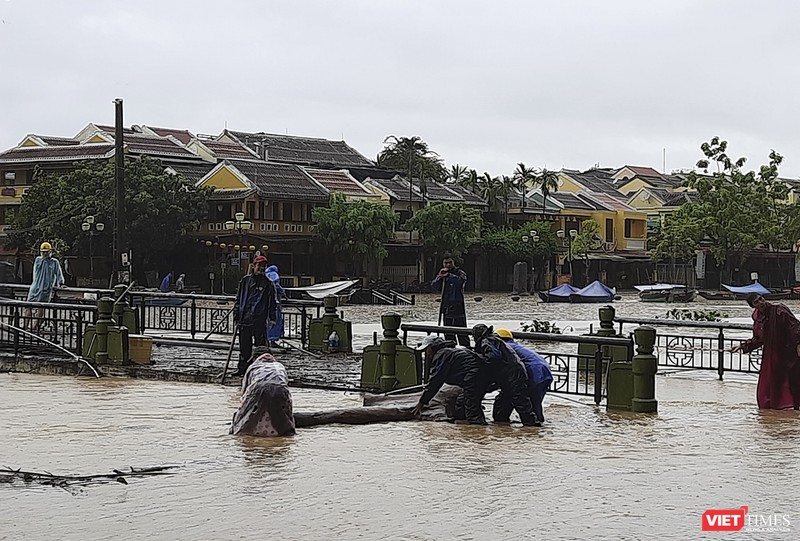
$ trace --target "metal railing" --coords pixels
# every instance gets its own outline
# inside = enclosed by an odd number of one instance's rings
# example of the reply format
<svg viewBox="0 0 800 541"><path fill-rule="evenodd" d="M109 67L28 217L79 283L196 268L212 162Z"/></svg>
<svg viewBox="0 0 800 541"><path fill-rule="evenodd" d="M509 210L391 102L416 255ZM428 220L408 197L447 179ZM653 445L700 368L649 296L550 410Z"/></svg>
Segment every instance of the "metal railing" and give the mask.
<svg viewBox="0 0 800 541"><path fill-rule="evenodd" d="M608 359L604 355L603 346L621 346L628 349L629 357L633 357L633 338L605 337L593 335L575 336L545 333L523 332L514 332L514 338L542 342L546 342L595 345L593 355L585 355L538 351L550 364L554 379L550 392L593 397L595 404L599 406L606 393L606 374L604 364L608 365ZM403 334L403 343L407 345L409 331L429 334L450 334L471 336L471 329L460 327L452 327L418 324L401 324L400 328Z"/></svg>
<svg viewBox="0 0 800 541"><path fill-rule="evenodd" d="M137 311L138 322L141 334L150 331L165 331L189 334L192 340L203 339L210 334L232 335L234 326L232 310L236 296L172 293L133 290L128 293L131 299L131 304ZM303 347L307 346L309 323L312 318L320 318L323 302L319 301L307 301L284 299L282 305L284 320L284 331L283 338L300 340ZM84 306L89 310L95 310L96 297L113 294L113 290L65 287L56 289L55 298L65 306ZM0 288L7 287L18 297L24 298L30 285L25 284L0 284ZM53 302L45 305L52 306Z"/></svg>
<svg viewBox="0 0 800 541"><path fill-rule="evenodd" d="M86 325L94 323L96 315L96 307L76 304L29 302L0 298L0 350L13 351L14 355L44 353L54 356L61 356L60 351L19 330L23 330L51 341L78 355L81 355L81 345Z"/></svg>
<svg viewBox="0 0 800 541"><path fill-rule="evenodd" d="M621 334L625 324L646 325L663 328L684 329L701 329L707 331L706 335L698 335L679 334L675 332L657 332L656 348L659 366L668 368L713 370L717 372L719 380L723 380L724 372L750 373L759 373L761 364L761 351L757 350L750 353L737 352L731 353L731 348L744 342L747 338L729 337L732 331L752 331L752 325L748 324L717 322L635 318L618 318L614 321L619 324L619 330ZM724 335L727 329L729 336Z"/></svg>

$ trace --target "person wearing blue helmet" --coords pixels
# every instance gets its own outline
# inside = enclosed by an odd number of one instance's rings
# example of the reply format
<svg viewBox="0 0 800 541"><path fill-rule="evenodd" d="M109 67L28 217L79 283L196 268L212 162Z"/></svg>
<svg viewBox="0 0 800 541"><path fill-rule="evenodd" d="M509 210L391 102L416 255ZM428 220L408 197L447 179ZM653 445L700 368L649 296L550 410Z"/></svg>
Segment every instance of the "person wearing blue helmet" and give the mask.
<svg viewBox="0 0 800 541"><path fill-rule="evenodd" d="M276 307L276 317L275 324L267 329L268 339L270 347L278 347L277 341L283 336L284 330L284 321L282 313L281 301L285 296L285 292L280 283L280 277L278 271L278 266L272 265L266 269L266 277L274 284L276 293L275 297Z"/></svg>

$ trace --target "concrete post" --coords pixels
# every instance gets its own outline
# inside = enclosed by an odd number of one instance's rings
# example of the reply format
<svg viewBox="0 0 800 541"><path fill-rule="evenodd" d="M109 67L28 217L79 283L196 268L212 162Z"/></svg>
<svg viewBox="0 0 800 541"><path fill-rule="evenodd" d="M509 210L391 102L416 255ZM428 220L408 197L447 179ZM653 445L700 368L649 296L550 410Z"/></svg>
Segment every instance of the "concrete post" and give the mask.
<svg viewBox="0 0 800 541"><path fill-rule="evenodd" d="M513 268L512 289L512 295L518 295L516 294L527 295L528 293L527 283L528 281L527 264L521 261L514 264Z"/></svg>
<svg viewBox="0 0 800 541"><path fill-rule="evenodd" d="M95 359L99 364L107 363L109 358L108 349L108 336L109 326L114 324L112 319L113 299L109 297L103 297L97 301L98 311L98 318L95 325L95 329L97 340L97 351Z"/></svg>
<svg viewBox="0 0 800 541"><path fill-rule="evenodd" d="M600 307L599 312L600 328L598 329L597 334L599 336L611 337L616 335L614 328L615 308L609 305L609 306Z"/></svg>
<svg viewBox="0 0 800 541"><path fill-rule="evenodd" d="M338 297L331 295L325 297L323 301L324 311L322 318L324 333L324 338L326 341L333 330L333 325L337 315L336 311L338 306Z"/></svg>
<svg viewBox="0 0 800 541"><path fill-rule="evenodd" d="M381 368L380 387L383 391L388 391L394 389L397 383L396 372L396 362L397 346L401 344L398 331L401 324L401 315L394 312L389 312L381 316L381 321L383 329L383 338L380 345L380 364Z"/></svg>
<svg viewBox="0 0 800 541"><path fill-rule="evenodd" d="M634 338L637 348L637 352L632 361L633 383L633 390L632 411L652 413L657 412L657 401L655 397L655 377L657 370L657 358L653 353L656 340L656 329L649 326L639 326L634 331Z"/></svg>

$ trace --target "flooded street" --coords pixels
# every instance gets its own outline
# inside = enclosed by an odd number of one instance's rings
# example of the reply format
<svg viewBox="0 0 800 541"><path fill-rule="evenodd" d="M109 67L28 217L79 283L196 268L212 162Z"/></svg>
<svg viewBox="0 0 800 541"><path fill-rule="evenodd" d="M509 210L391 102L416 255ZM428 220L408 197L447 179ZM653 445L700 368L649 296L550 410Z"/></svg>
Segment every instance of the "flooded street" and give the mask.
<svg viewBox="0 0 800 541"><path fill-rule="evenodd" d="M545 402L546 426L540 429L502 426L474 427L441 423L401 423L359 426L332 425L300 430L294 438L261 439L229 437L228 424L239 399L238 389L221 386L105 378L100 380L0 373L0 465L32 471L90 474L132 467L180 464L175 474L85 487L76 495L54 487L0 487L0 540L211 539L486 539L797 539L800 526L796 481L800 468L800 417L797 412L758 412L755 403L755 376L731 374L721 383L710 373L693 372L657 377L658 416L608 412L566 397L549 395ZM597 322L597 305L536 305L496 296L467 307L477 320L519 322L537 318L570 325L580 331ZM734 509L746 504L754 514L789 514L792 531L724 534L701 531L701 515L707 508ZM360 405L358 394L298 389L293 390L296 411ZM345 307L345 317L354 321L359 339L366 341L385 307ZM676 306L617 302L618 315L652 317ZM436 303L424 298L417 307L397 307L413 321L436 321ZM735 302L724 310L734 318L748 317L750 309ZM720 308L695 302L692 308Z"/></svg>

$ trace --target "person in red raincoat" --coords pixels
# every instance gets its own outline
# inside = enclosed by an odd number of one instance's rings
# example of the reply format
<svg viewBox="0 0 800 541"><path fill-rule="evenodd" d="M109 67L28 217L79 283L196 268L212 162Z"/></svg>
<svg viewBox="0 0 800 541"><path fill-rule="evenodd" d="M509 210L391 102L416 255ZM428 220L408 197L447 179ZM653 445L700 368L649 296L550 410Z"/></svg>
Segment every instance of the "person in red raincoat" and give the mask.
<svg viewBox="0 0 800 541"><path fill-rule="evenodd" d="M767 302L761 295L750 293L747 298L748 303L753 309L753 337L732 349L732 352L740 351L747 353L762 347L762 359L757 388L757 401L759 409L783 409L800 407L800 322L786 306L780 303Z"/></svg>

